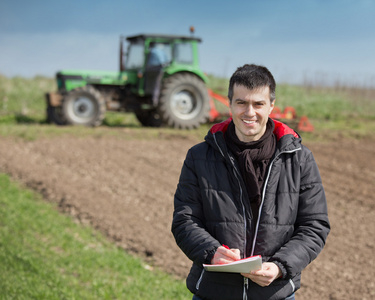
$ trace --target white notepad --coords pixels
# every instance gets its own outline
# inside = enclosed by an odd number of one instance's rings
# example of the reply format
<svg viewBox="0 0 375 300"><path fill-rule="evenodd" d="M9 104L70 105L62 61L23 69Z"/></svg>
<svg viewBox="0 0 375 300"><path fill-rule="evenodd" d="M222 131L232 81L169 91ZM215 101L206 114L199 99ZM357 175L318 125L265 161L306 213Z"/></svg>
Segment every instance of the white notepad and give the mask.
<svg viewBox="0 0 375 300"><path fill-rule="evenodd" d="M253 256L226 264L203 264L204 269L208 271L217 272L241 273L249 273L252 271L260 270L262 267L262 259L260 255L256 255L258 256Z"/></svg>

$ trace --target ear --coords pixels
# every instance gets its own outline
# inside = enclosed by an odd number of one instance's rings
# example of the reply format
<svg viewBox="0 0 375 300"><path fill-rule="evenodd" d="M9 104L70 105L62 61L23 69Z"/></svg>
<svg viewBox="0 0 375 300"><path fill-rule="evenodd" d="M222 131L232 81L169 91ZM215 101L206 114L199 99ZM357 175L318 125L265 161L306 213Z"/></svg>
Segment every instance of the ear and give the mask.
<svg viewBox="0 0 375 300"><path fill-rule="evenodd" d="M271 102L270 107L269 113L270 115L273 110L275 106L276 98L275 100Z"/></svg>

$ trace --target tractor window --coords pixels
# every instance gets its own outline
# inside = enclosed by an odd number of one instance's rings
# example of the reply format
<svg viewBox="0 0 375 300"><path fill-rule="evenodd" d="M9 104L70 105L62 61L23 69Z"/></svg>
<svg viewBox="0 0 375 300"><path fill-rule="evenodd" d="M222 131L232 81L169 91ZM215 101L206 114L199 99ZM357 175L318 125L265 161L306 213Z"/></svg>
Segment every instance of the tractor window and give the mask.
<svg viewBox="0 0 375 300"><path fill-rule="evenodd" d="M176 62L181 63L188 64L192 64L193 62L193 56L192 45L189 43L179 43L175 45L175 58Z"/></svg>
<svg viewBox="0 0 375 300"><path fill-rule="evenodd" d="M143 67L144 61L144 47L143 43L141 44L131 44L128 49L127 58L125 62L125 69L138 69Z"/></svg>
<svg viewBox="0 0 375 300"><path fill-rule="evenodd" d="M150 51L147 63L147 66L158 66L166 64L170 62L172 57L171 52L171 46L170 44L156 43L151 43L150 46Z"/></svg>

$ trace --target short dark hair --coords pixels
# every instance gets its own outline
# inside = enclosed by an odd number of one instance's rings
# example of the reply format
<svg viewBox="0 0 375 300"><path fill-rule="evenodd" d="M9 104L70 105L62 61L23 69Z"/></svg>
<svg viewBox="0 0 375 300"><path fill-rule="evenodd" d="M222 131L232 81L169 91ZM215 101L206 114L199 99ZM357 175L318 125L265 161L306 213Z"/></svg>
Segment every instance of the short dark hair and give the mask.
<svg viewBox="0 0 375 300"><path fill-rule="evenodd" d="M228 97L231 103L232 101L233 93L233 89L234 85L241 85L251 90L267 86L269 87L270 94L270 98L271 104L275 100L275 96L276 84L275 80L271 72L265 67L260 65L250 64L246 64L241 67L238 67L231 77L229 82Z"/></svg>

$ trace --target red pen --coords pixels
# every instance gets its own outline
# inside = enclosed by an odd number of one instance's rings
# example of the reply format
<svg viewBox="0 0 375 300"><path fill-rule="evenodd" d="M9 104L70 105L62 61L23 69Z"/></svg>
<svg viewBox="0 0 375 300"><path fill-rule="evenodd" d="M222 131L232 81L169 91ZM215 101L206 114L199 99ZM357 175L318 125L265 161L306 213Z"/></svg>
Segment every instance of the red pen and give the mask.
<svg viewBox="0 0 375 300"><path fill-rule="evenodd" d="M222 245L223 247L227 249L230 249L227 245L223 244Z"/></svg>

